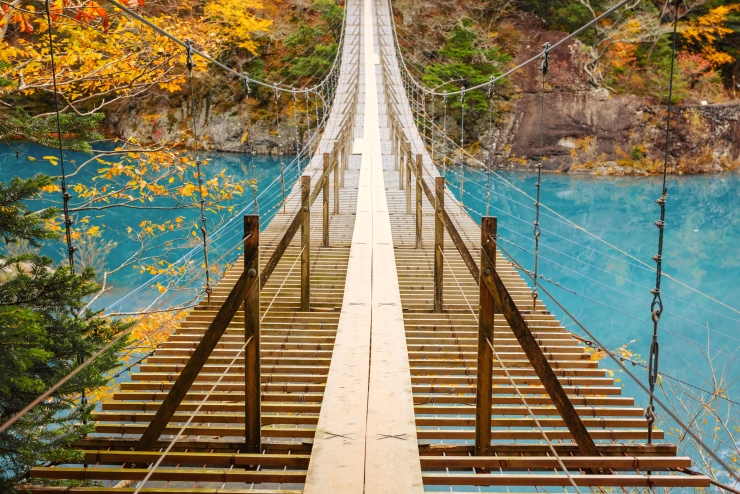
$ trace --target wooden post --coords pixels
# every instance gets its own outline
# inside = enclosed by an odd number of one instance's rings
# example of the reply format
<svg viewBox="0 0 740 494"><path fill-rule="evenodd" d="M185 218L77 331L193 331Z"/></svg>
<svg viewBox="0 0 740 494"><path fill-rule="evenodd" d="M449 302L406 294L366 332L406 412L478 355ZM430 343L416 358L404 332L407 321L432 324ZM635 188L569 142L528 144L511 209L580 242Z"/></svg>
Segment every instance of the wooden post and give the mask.
<svg viewBox="0 0 740 494"><path fill-rule="evenodd" d="M492 295L484 283L479 284L479 317L477 371L476 386L476 417L475 456L491 456L491 418L492 396L492 371L493 355L488 343L494 344L494 325L495 303ZM497 222L496 217L483 217L481 228L481 271L492 271L496 268L488 259L495 261L496 249L496 243L491 238L496 238Z"/></svg>
<svg viewBox="0 0 740 494"><path fill-rule="evenodd" d="M329 178L327 172L330 165L330 153L323 153L323 169L324 175L323 184L317 184L322 187L323 193L322 201L323 205L323 236L322 247L329 247Z"/></svg>
<svg viewBox="0 0 740 494"><path fill-rule="evenodd" d="M411 191L410 193L411 186L411 182L412 164L410 143L406 142L404 150L405 162L405 170L406 178L405 182L406 194L406 214L409 215L411 214Z"/></svg>
<svg viewBox="0 0 740 494"><path fill-rule="evenodd" d="M405 145L399 141L399 190L404 190L406 167L405 161L406 159ZM410 214L408 208L407 209L407 214Z"/></svg>
<svg viewBox="0 0 740 494"><path fill-rule="evenodd" d="M333 214L339 214L339 182L338 178L339 170L339 156L340 152L339 148L335 142L333 146L332 159L333 168L332 172L333 178L334 191L333 210Z"/></svg>
<svg viewBox="0 0 740 494"><path fill-rule="evenodd" d="M259 280L256 271L252 277L248 270L244 270L214 318L176 380L135 447L135 451L145 451L154 449L161 435L167 426L213 351L236 313L243 305L251 291L259 291ZM245 265L258 265L258 257L255 253Z"/></svg>
<svg viewBox="0 0 740 494"><path fill-rule="evenodd" d="M444 260L443 256L444 248L444 234L445 226L443 221L445 177L435 177L436 202L435 209L435 235L434 242L435 246L434 261L434 312L439 313L443 312L443 276Z"/></svg>
<svg viewBox="0 0 740 494"><path fill-rule="evenodd" d="M302 194L301 194L303 214L304 214L301 226L301 246L302 250L301 257L301 311L306 312L310 310L310 223L311 219L309 202L310 192L310 176L305 175L301 177Z"/></svg>
<svg viewBox="0 0 740 494"><path fill-rule="evenodd" d="M394 156L394 170L399 171L399 155L398 144L399 140L398 133L398 129L395 122L395 119L392 119L392 123L391 127L392 131L392 152Z"/></svg>
<svg viewBox="0 0 740 494"><path fill-rule="evenodd" d="M416 197L416 236L415 245L417 249L422 248L422 223L423 219L422 204L422 188L421 181L423 180L422 175L422 154L416 154Z"/></svg>
<svg viewBox="0 0 740 494"><path fill-rule="evenodd" d="M245 359L245 453L261 453L261 422L260 418L261 408L260 399L261 393L260 362L260 289L253 289L248 292L244 302ZM250 277L256 278L259 270L259 215L245 215L244 220L244 231L245 235L244 248L245 269Z"/></svg>
<svg viewBox="0 0 740 494"><path fill-rule="evenodd" d="M491 294L496 305L506 320L546 391L562 418L583 456L602 456L558 379L521 313L515 304L503 282L495 269L480 271L480 287L485 285ZM489 255L487 251L481 250L481 256L489 267L494 265L493 254ZM479 366L478 371L479 377L482 370Z"/></svg>
<svg viewBox="0 0 740 494"><path fill-rule="evenodd" d="M351 130L351 124L342 135L341 156L340 185L341 189L345 187L345 170L347 169L348 153L348 148L347 144Z"/></svg>

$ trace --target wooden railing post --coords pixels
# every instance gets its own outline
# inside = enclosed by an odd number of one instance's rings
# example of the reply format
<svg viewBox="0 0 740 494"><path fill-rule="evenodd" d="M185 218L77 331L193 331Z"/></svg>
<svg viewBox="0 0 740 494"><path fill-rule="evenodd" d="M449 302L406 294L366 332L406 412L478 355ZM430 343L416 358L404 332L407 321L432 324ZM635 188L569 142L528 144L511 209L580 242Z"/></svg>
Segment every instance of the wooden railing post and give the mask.
<svg viewBox="0 0 740 494"><path fill-rule="evenodd" d="M257 317L259 317L259 295L260 283L257 270L259 258L257 254L258 238L258 233L256 237L245 238L245 245L254 238L256 243L251 259L245 251L245 269L230 292L206 330L176 380L135 447L135 451L145 451L156 449L157 442L195 381L235 315L244 305L246 300L251 297L257 297ZM259 221L257 215L252 215L257 224L256 232L259 228ZM247 266L256 266L251 273ZM256 344L249 343L254 348Z"/></svg>
<svg viewBox="0 0 740 494"><path fill-rule="evenodd" d="M347 169L348 153L348 148L347 143L350 138L351 126L350 124L342 135L341 156L340 185L341 189L345 187L345 170Z"/></svg>
<svg viewBox="0 0 740 494"><path fill-rule="evenodd" d="M405 144L399 141L399 176L399 190L404 190L405 177L406 171L406 155ZM407 214L409 214L408 207L407 209Z"/></svg>
<svg viewBox="0 0 740 494"><path fill-rule="evenodd" d="M261 405L260 400L261 392L260 361L260 289L254 289L248 292L244 302L245 360L245 453L261 453ZM259 215L245 215L244 220L244 251L245 269L251 278L256 278L259 270Z"/></svg>
<svg viewBox="0 0 740 494"><path fill-rule="evenodd" d="M322 201L323 205L323 236L322 247L329 247L329 178L327 172L330 165L330 153L323 153L323 167L324 175L323 184L317 184L322 187L323 193Z"/></svg>
<svg viewBox="0 0 740 494"><path fill-rule="evenodd" d="M435 235L434 242L435 246L434 261L434 312L439 313L443 312L443 296L444 240L445 225L443 220L445 177L435 177L436 202L435 209Z"/></svg>
<svg viewBox="0 0 740 494"><path fill-rule="evenodd" d="M411 150L410 143L406 142L404 147L405 165L405 173L406 177L405 181L406 195L406 214L409 215L411 214L411 178L412 168Z"/></svg>
<svg viewBox="0 0 740 494"><path fill-rule="evenodd" d="M415 245L417 249L422 248L422 223L423 219L422 204L422 188L421 181L423 180L422 175L422 155L417 153L415 162L416 174L416 193L415 197L416 201L416 234Z"/></svg>
<svg viewBox="0 0 740 494"><path fill-rule="evenodd" d="M398 128L395 121L395 118L391 118L391 122L392 148L392 152L394 156L394 170L397 171L399 170L399 152L398 145L399 139L398 132Z"/></svg>
<svg viewBox="0 0 740 494"><path fill-rule="evenodd" d="M491 418L492 396L492 371L493 355L488 343L494 344L494 325L495 303L493 297L485 283L479 283L479 309L478 348L476 390L476 413L475 456L491 456ZM481 271L490 273L496 268L488 259L495 261L496 243L492 238L496 238L497 222L496 217L483 217L481 228Z"/></svg>
<svg viewBox="0 0 740 494"><path fill-rule="evenodd" d="M311 180L309 176L301 176L301 194L303 219L301 225L301 311L306 312L310 310L310 224L311 218L309 201Z"/></svg>
<svg viewBox="0 0 740 494"><path fill-rule="evenodd" d="M333 172L332 170L334 191L333 210L333 214L339 214L339 182L338 178L339 172L339 156L340 152L336 142L335 142L333 146L332 156Z"/></svg>
<svg viewBox="0 0 740 494"><path fill-rule="evenodd" d="M485 260L479 275L481 289L485 286L493 297L497 309L503 315L536 374L559 413L583 456L602 456L553 370L537 340L532 333L527 322L517 307L503 282L494 267L495 251L489 252L485 249L481 249L481 256ZM482 229L482 245L487 245L486 240L491 240L491 233ZM478 373L479 379L484 369L479 361ZM611 473L610 469L596 469L598 473ZM483 225L492 220L485 216ZM483 315L478 317L482 328ZM485 384L479 381L479 388Z"/></svg>

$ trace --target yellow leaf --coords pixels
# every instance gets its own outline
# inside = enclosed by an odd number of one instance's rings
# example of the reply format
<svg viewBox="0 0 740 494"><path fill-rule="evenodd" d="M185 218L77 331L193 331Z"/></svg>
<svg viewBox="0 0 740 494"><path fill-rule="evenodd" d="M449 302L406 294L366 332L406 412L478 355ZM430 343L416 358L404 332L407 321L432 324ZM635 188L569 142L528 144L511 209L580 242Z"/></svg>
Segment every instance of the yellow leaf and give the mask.
<svg viewBox="0 0 740 494"><path fill-rule="evenodd" d="M46 155L48 156L44 156L43 159L49 161L53 166L57 166L58 164L58 157L54 156Z"/></svg>

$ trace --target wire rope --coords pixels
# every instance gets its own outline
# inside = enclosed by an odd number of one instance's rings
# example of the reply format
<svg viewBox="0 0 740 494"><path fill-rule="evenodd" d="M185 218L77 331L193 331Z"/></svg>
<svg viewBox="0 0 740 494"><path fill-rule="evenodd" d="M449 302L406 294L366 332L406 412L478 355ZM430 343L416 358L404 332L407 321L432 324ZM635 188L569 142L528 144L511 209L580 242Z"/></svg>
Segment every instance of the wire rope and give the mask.
<svg viewBox="0 0 740 494"><path fill-rule="evenodd" d="M539 160L536 166L537 168L536 197L535 204L535 220L533 224L533 235L535 243L534 260L534 282L531 294L533 300L532 309L532 314L536 313L536 307L538 296L537 288L538 282L537 271L538 273L539 240L541 232L540 225L541 177L544 157L543 153L544 133L545 98L546 78L548 70L549 54L549 43L545 42L540 70L542 74L541 101L540 130L539 134L540 147ZM461 198L463 191L461 187Z"/></svg>
<svg viewBox="0 0 740 494"><path fill-rule="evenodd" d="M668 104L665 137L665 151L663 167L661 196L656 202L660 207L660 218L655 224L659 231L658 238L658 253L652 258L656 263L656 276L655 287L651 291L654 297L650 307L653 323L653 335L649 351L648 370L648 379L651 392L650 401L645 413L648 423L648 444L652 444L652 425L655 420L655 409L653 401L653 393L657 377L659 362L658 326L664 308L661 296L661 282L665 220L667 194L668 190L666 182L667 176L667 165L669 156L672 102L677 36L677 25L679 14L679 4L676 0L673 26L670 69L669 78Z"/></svg>
<svg viewBox="0 0 740 494"><path fill-rule="evenodd" d="M704 443L701 438L688 427L677 415L674 411L661 400L653 395L653 401L659 405L693 440L705 450L707 454L720 464L732 478L737 478L740 482L740 475L731 468L721 457L718 453ZM581 330L585 332L592 341L600 347L605 347L595 336L592 331L589 330L569 311L551 294L547 291L545 287L541 286L543 293L553 301ZM653 394L648 387L629 370L617 356L607 353L607 354L645 393L649 395ZM528 273L516 259L502 246L498 245L499 250L508 257L511 263L527 274L531 280L532 275Z"/></svg>

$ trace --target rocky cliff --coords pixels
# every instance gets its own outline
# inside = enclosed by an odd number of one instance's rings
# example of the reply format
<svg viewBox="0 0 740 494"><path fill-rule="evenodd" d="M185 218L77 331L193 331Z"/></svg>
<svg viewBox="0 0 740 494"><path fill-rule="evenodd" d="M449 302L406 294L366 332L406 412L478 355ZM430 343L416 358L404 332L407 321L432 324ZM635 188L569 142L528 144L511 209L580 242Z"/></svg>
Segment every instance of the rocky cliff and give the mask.
<svg viewBox="0 0 740 494"><path fill-rule="evenodd" d="M544 93L544 117L541 110L543 94L538 62L531 64L515 75L513 96L507 105L509 109L493 132L480 130L478 158L486 162L489 145L496 149L494 167L532 167L540 157L540 126L542 121L542 148L545 169L559 172L610 174L652 174L661 172L666 143L665 127L666 107L636 96L613 93L603 88L595 88L589 84L582 60L583 47L579 41L574 40L552 51ZM233 81L217 81L205 73L197 83L196 104L196 124L199 145L207 149L235 152L247 152L250 138L255 154L294 154L297 142L304 143L307 133L306 111L293 111L292 101L281 102L279 125L270 95L261 100L251 97L248 102L243 91L233 89ZM740 166L740 103L717 105L681 105L673 107L669 152L669 172L674 173L696 173L719 172ZM108 131L114 135L147 143L165 141L192 148L194 143L189 99L180 94L149 94L144 98L130 100L110 109L107 118ZM545 41L552 43L564 37L565 33L544 30L541 26L520 28L520 47L515 64L539 54ZM316 116L312 108L309 125L314 129ZM457 123L448 118L448 127L453 134Z"/></svg>
<svg viewBox="0 0 740 494"><path fill-rule="evenodd" d="M583 46L575 40L555 49L550 55L549 69L544 90L544 116L542 111L543 93L538 63L531 64L513 79L517 88L511 111L489 139L499 151L495 164L505 167L531 166L539 160L541 126L543 163L545 169L566 172L610 174L649 174L661 171L666 147L666 123L667 107L633 95L615 94L603 88L594 88L588 84L582 58ZM670 173L694 173L717 172L738 167L740 163L740 103L710 105L696 104L673 106L668 160ZM516 62L527 60L541 51L546 40L552 43L562 38L566 33L536 30L522 31L523 43Z"/></svg>

